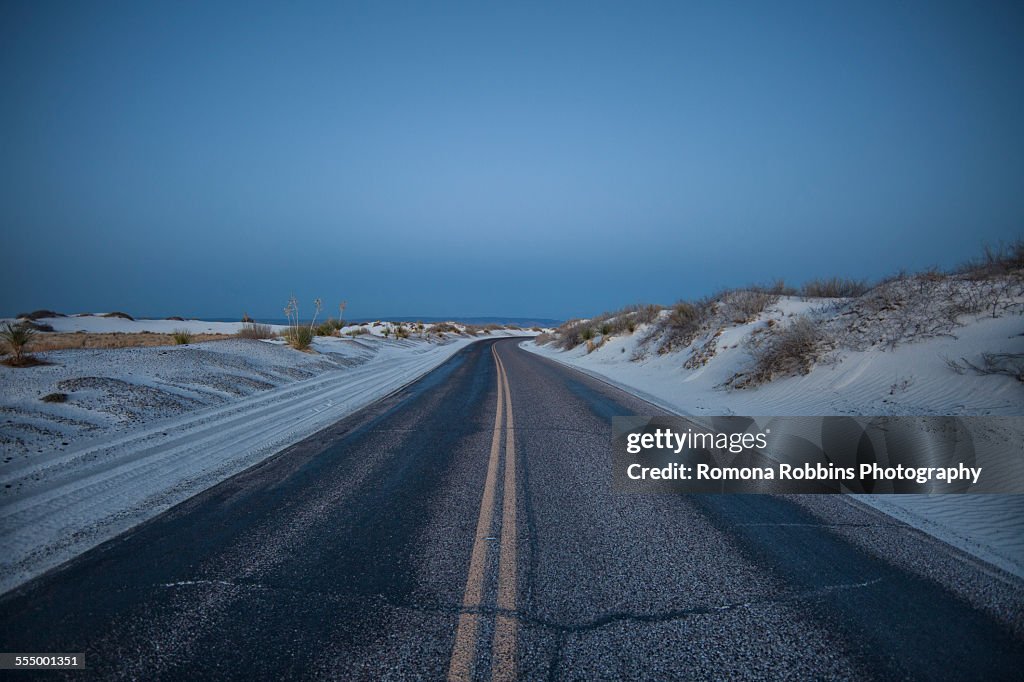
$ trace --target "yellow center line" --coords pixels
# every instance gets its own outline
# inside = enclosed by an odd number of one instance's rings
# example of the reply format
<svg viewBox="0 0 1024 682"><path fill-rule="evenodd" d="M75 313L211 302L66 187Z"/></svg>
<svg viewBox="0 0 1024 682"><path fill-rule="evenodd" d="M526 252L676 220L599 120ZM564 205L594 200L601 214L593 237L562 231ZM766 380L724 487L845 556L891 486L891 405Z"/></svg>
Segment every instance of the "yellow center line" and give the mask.
<svg viewBox="0 0 1024 682"><path fill-rule="evenodd" d="M454 681L470 680L472 675L480 616L476 611L481 604L483 593L483 583L488 547L488 538L492 524L495 497L494 492L498 467L503 406L502 395L503 377L498 369L498 393L495 422L488 467L464 594L463 603L463 612L460 616L447 679ZM492 346L492 353L499 368L497 355Z"/></svg>
<svg viewBox="0 0 1024 682"><path fill-rule="evenodd" d="M515 617L507 614L516 610L517 584L517 539L516 512L516 458L513 415L508 378L501 358L495 353L500 373L503 379L506 410L505 468L498 579L497 608L503 612L496 617L492 649L492 680L515 680L517 675L517 663L516 659L518 623Z"/></svg>

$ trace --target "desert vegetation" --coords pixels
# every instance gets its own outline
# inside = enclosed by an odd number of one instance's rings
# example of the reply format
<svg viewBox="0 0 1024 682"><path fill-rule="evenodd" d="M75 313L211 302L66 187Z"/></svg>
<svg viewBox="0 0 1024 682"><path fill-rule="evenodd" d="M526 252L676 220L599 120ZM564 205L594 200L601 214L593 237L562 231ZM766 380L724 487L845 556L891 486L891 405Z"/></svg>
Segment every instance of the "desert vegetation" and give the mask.
<svg viewBox="0 0 1024 682"><path fill-rule="evenodd" d="M704 299L679 301L670 307L636 305L587 319L570 320L551 333L540 334L535 341L569 351L585 343L588 353L601 347L610 337L641 332L630 359L636 361L689 349L682 366L690 370L702 366L715 356L722 332L730 327L752 325L743 344L750 356L750 366L733 377L727 385L739 388L754 386L779 377L805 373L837 349L860 351L876 348L889 351L900 345L952 334L970 319L1024 313L1024 240L997 247L987 247L981 255L948 272L933 268L914 274L900 273L872 286L863 280L838 277L813 279L794 289L780 280L769 285L722 291ZM949 366L961 372L1018 376L1022 363L1017 357L984 356L980 365L960 359ZM775 308L784 296L819 304L788 320Z"/></svg>
<svg viewBox="0 0 1024 682"><path fill-rule="evenodd" d="M177 329L172 332L172 337L176 345L186 345L192 343L194 338L193 333L186 329Z"/></svg>
<svg viewBox="0 0 1024 682"><path fill-rule="evenodd" d="M789 376L808 373L821 356L833 347L833 343L816 320L806 316L799 316L785 324L774 324L756 330L747 340L746 346L753 360L753 366L747 371L736 374L726 384L735 388L743 388L767 382L778 376Z"/></svg>
<svg viewBox="0 0 1024 682"><path fill-rule="evenodd" d="M16 367L34 364L32 356L28 354L28 349L36 335L36 331L27 325L6 323L0 330L0 339L3 343L5 350L12 355L4 364Z"/></svg>
<svg viewBox="0 0 1024 682"><path fill-rule="evenodd" d="M314 300L314 315L308 326L300 322L298 301L293 294L284 309L284 313L288 324L282 336L288 344L297 350L305 351L309 350L315 335L316 318L322 309L322 300L318 298Z"/></svg>
<svg viewBox="0 0 1024 682"><path fill-rule="evenodd" d="M274 338L277 336L270 325L258 323L251 321L243 323L236 335L240 338L248 339L261 340Z"/></svg>

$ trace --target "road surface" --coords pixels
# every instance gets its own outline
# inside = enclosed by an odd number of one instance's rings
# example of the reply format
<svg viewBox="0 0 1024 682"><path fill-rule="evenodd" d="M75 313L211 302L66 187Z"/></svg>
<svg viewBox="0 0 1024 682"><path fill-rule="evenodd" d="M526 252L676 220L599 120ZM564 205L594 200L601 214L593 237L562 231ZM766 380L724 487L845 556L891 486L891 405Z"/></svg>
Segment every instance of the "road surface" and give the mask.
<svg viewBox="0 0 1024 682"><path fill-rule="evenodd" d="M518 348L519 339L475 343L416 383L0 598L0 652L84 652L88 671L67 673L70 678L139 679L689 679L694 678L1019 679L1024 668L1024 585L872 510L838 497L625 495L612 493L609 446L611 415L663 413L629 394Z"/></svg>

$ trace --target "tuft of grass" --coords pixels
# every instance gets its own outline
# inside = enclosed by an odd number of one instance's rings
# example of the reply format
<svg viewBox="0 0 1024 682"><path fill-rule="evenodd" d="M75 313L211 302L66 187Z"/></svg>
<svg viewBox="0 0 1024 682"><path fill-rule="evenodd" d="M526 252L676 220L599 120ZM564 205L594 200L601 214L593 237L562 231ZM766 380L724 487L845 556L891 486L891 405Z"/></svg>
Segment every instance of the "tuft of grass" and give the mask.
<svg viewBox="0 0 1024 682"><path fill-rule="evenodd" d="M240 338L261 340L262 339L270 339L275 337L275 333L270 325L253 322L244 322L236 335Z"/></svg>
<svg viewBox="0 0 1024 682"><path fill-rule="evenodd" d="M289 327L282 335L287 343L297 350L304 351L309 349L315 336L313 329L303 325Z"/></svg>
<svg viewBox="0 0 1024 682"><path fill-rule="evenodd" d="M8 364L15 366L22 366L31 358L26 352L36 334L35 330L25 324L16 324L6 323L0 331L0 339L8 349L12 356Z"/></svg>
<svg viewBox="0 0 1024 682"><path fill-rule="evenodd" d="M194 336L191 332L185 329L177 329L172 332L172 337L176 345L186 345L192 343Z"/></svg>

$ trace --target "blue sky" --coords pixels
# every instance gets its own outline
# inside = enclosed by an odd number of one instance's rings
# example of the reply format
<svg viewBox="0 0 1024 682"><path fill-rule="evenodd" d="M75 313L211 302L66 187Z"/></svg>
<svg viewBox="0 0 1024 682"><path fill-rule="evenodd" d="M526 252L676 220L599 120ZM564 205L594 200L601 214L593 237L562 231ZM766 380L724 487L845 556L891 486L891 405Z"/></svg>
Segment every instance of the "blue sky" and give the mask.
<svg viewBox="0 0 1024 682"><path fill-rule="evenodd" d="M663 302L779 277L795 282L818 276L878 277L903 268L954 265L989 243L1021 237L1024 214L1024 4L932 2L351 3L5 2L0 7L0 220L3 226L4 267L0 269L0 315L44 306L70 312L118 309L141 315L278 316L288 297L349 301L349 315L493 315L565 317L598 312L636 301Z"/></svg>

